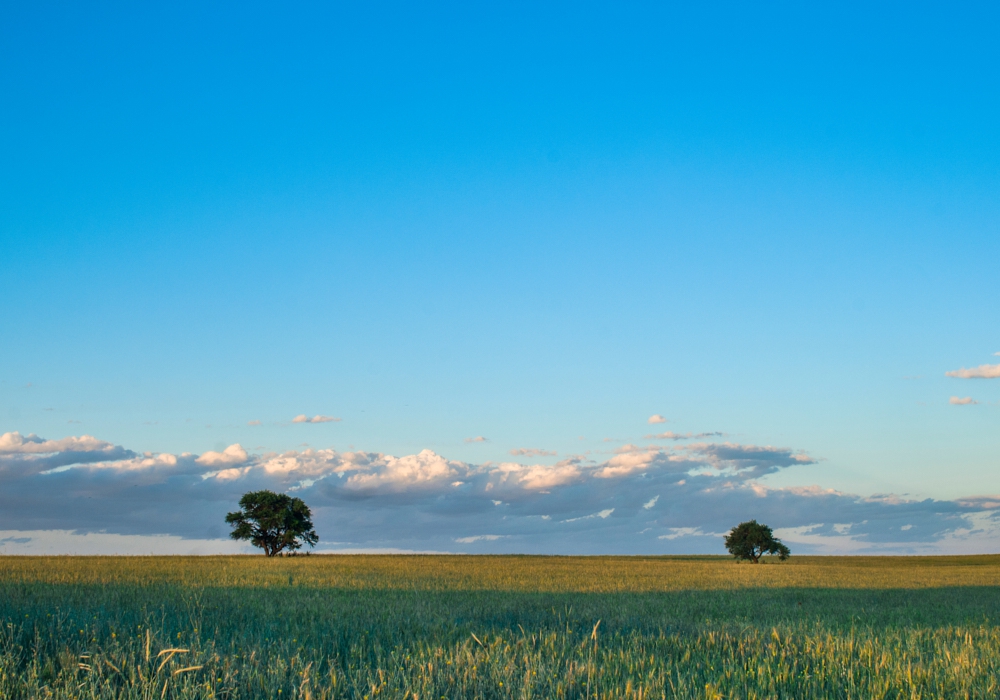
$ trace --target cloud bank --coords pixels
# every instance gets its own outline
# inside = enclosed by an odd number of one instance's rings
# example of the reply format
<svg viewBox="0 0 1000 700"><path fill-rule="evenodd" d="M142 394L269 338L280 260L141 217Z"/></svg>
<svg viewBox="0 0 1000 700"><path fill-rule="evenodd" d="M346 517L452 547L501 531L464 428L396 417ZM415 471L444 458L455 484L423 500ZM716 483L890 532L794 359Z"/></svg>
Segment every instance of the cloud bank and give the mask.
<svg viewBox="0 0 1000 700"><path fill-rule="evenodd" d="M310 503L321 540L319 549L589 554L723 553L721 534L742 520L756 518L772 525L796 552L955 552L1000 551L1000 496L974 496L953 501L909 500L890 495L868 498L816 487L773 488L761 482L764 476L818 462L813 456L790 448L722 442L695 442L667 447L623 445L605 460L573 455L549 465L506 462L476 464L449 459L430 450L400 457L376 452L309 449L254 455L239 444L201 454L139 453L86 435L53 440L7 432L0 441L0 552L17 551L120 551L158 551L230 551L224 517L245 491L265 488L293 493Z"/></svg>

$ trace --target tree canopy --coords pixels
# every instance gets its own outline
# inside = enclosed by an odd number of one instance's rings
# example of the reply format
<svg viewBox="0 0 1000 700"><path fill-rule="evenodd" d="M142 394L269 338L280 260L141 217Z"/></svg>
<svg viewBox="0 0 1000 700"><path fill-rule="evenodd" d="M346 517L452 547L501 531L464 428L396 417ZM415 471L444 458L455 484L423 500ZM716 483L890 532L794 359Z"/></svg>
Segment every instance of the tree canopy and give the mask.
<svg viewBox="0 0 1000 700"><path fill-rule="evenodd" d="M774 536L771 528L754 520L741 523L731 530L724 540L727 550L739 560L744 560L758 563L763 554L776 554L782 562L790 556L790 549Z"/></svg>
<svg viewBox="0 0 1000 700"><path fill-rule="evenodd" d="M268 557L300 549L304 543L313 546L319 541L311 520L311 512L308 506L300 499L266 490L245 493L239 503L241 510L228 513L225 519L232 527L231 538L238 540L249 540L251 544L262 549Z"/></svg>

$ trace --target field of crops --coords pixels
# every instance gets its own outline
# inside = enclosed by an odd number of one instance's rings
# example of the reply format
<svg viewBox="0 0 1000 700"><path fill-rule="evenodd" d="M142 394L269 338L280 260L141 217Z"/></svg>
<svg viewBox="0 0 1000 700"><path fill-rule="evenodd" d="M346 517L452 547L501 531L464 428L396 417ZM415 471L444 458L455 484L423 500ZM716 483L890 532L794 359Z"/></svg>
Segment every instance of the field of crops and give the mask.
<svg viewBox="0 0 1000 700"><path fill-rule="evenodd" d="M892 558L807 558L753 566L721 558L313 556L267 560L262 557L0 558L0 697L6 698L565 698L996 698L1000 692L1000 557Z"/></svg>

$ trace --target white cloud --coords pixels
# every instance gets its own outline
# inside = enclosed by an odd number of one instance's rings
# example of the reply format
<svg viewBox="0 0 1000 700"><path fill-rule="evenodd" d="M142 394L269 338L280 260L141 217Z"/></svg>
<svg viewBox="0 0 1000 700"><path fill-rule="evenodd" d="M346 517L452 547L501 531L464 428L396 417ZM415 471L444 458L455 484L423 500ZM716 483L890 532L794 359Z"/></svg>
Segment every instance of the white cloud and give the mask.
<svg viewBox="0 0 1000 700"><path fill-rule="evenodd" d="M615 508L610 508L588 515L566 519L560 522L566 523L575 522L597 518L606 519L614 512Z"/></svg>
<svg viewBox="0 0 1000 700"><path fill-rule="evenodd" d="M235 480L247 475L252 467L235 468L235 467L217 471L219 472L211 472L202 476L205 478L209 478L213 477L221 481L226 481Z"/></svg>
<svg viewBox="0 0 1000 700"><path fill-rule="evenodd" d="M667 422L666 418L659 414L654 414L649 417L647 422L650 424L661 424Z"/></svg>
<svg viewBox="0 0 1000 700"><path fill-rule="evenodd" d="M223 452L209 451L204 453L195 460L198 464L217 467L217 466L241 464L247 461L249 455L244 448L239 444L233 444L226 448Z"/></svg>
<svg viewBox="0 0 1000 700"><path fill-rule="evenodd" d="M992 365L984 364L974 368L963 368L958 370L946 372L946 376L966 379L985 378L1000 378L1000 364Z"/></svg>
<svg viewBox="0 0 1000 700"><path fill-rule="evenodd" d="M509 451L512 456L553 456L557 455L557 451L549 451L537 448L516 448Z"/></svg>
<svg viewBox="0 0 1000 700"><path fill-rule="evenodd" d="M540 465L527 466L514 463L503 463L497 466L491 475L487 485L488 490L498 487L517 488L532 491L542 491L573 483L581 479L583 475L582 471L576 462L569 460L552 466Z"/></svg>
<svg viewBox="0 0 1000 700"><path fill-rule="evenodd" d="M301 414L292 419L292 423L317 423L340 422L342 418L320 415L316 415L310 418L304 414Z"/></svg>
<svg viewBox="0 0 1000 700"><path fill-rule="evenodd" d="M247 422L248 427L249 426L259 426L263 423L259 420L251 420Z"/></svg>
<svg viewBox="0 0 1000 700"><path fill-rule="evenodd" d="M88 435L76 437L68 437L58 440L45 440L34 434L23 436L18 432L8 432L0 436L0 454L48 454L69 452L84 453L111 452L116 447L110 443L100 440Z"/></svg>
<svg viewBox="0 0 1000 700"><path fill-rule="evenodd" d="M41 438L34 434L23 436L18 432L9 432L0 435L0 477L43 473L56 469L66 468L79 464L94 464L106 461L111 462L137 457L134 452L87 435L67 437L59 440L49 440Z"/></svg>
<svg viewBox="0 0 1000 700"><path fill-rule="evenodd" d="M481 436L477 436L473 437L465 438L464 443L481 443L488 442L488 438Z"/></svg>
<svg viewBox="0 0 1000 700"><path fill-rule="evenodd" d="M290 451L279 454L268 454L261 459L260 465L266 473L276 475L301 477L321 476L350 470L354 464L367 464L365 453L346 453L338 454L335 450L329 449L321 450L307 449L303 451Z"/></svg>
<svg viewBox="0 0 1000 700"><path fill-rule="evenodd" d="M652 509L661 496L657 495L651 499L647 502L643 504L643 508L647 510Z"/></svg>
<svg viewBox="0 0 1000 700"><path fill-rule="evenodd" d="M660 454L657 450L652 450L643 452L630 451L618 455L607 461L605 465L593 474L598 478L606 479L622 477L649 469Z"/></svg>
<svg viewBox="0 0 1000 700"><path fill-rule="evenodd" d="M154 471L160 469L173 469L181 462L194 462L193 456L189 454L182 455L180 459L175 455L164 453L157 454L147 453L146 455L133 457L128 459L115 459L92 462L78 462L68 465L63 465L39 473L43 475L59 473L74 469L81 469L102 470L122 473L140 471Z"/></svg>
<svg viewBox="0 0 1000 700"><path fill-rule="evenodd" d="M425 449L416 455L405 456L400 458L385 456L378 460L368 462L364 471L356 470L345 481L345 487L359 491L401 491L426 488L442 484L449 484L466 472L462 463L449 461L430 450Z"/></svg>
<svg viewBox="0 0 1000 700"><path fill-rule="evenodd" d="M976 401L970 397L966 397L962 398L955 396L951 396L948 402L952 405L974 405L979 403Z"/></svg>

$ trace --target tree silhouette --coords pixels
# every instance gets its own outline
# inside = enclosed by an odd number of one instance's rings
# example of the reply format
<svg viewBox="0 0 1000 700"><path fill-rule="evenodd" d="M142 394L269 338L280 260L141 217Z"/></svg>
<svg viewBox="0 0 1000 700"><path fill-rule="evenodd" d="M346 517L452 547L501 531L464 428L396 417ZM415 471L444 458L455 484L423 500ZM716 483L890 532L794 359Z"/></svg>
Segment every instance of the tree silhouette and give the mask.
<svg viewBox="0 0 1000 700"><path fill-rule="evenodd" d="M744 560L758 563L763 554L776 554L782 562L790 556L790 549L773 536L772 530L769 526L758 523L755 519L740 524L731 530L724 540L727 550L739 560Z"/></svg>
<svg viewBox="0 0 1000 700"><path fill-rule="evenodd" d="M312 547L319 541L313 527L310 508L300 499L266 490L245 493L239 503L241 510L227 514L225 520L233 529L229 536L236 540L248 540L255 546L263 549L268 558L285 551L290 552L300 549L304 543Z"/></svg>

